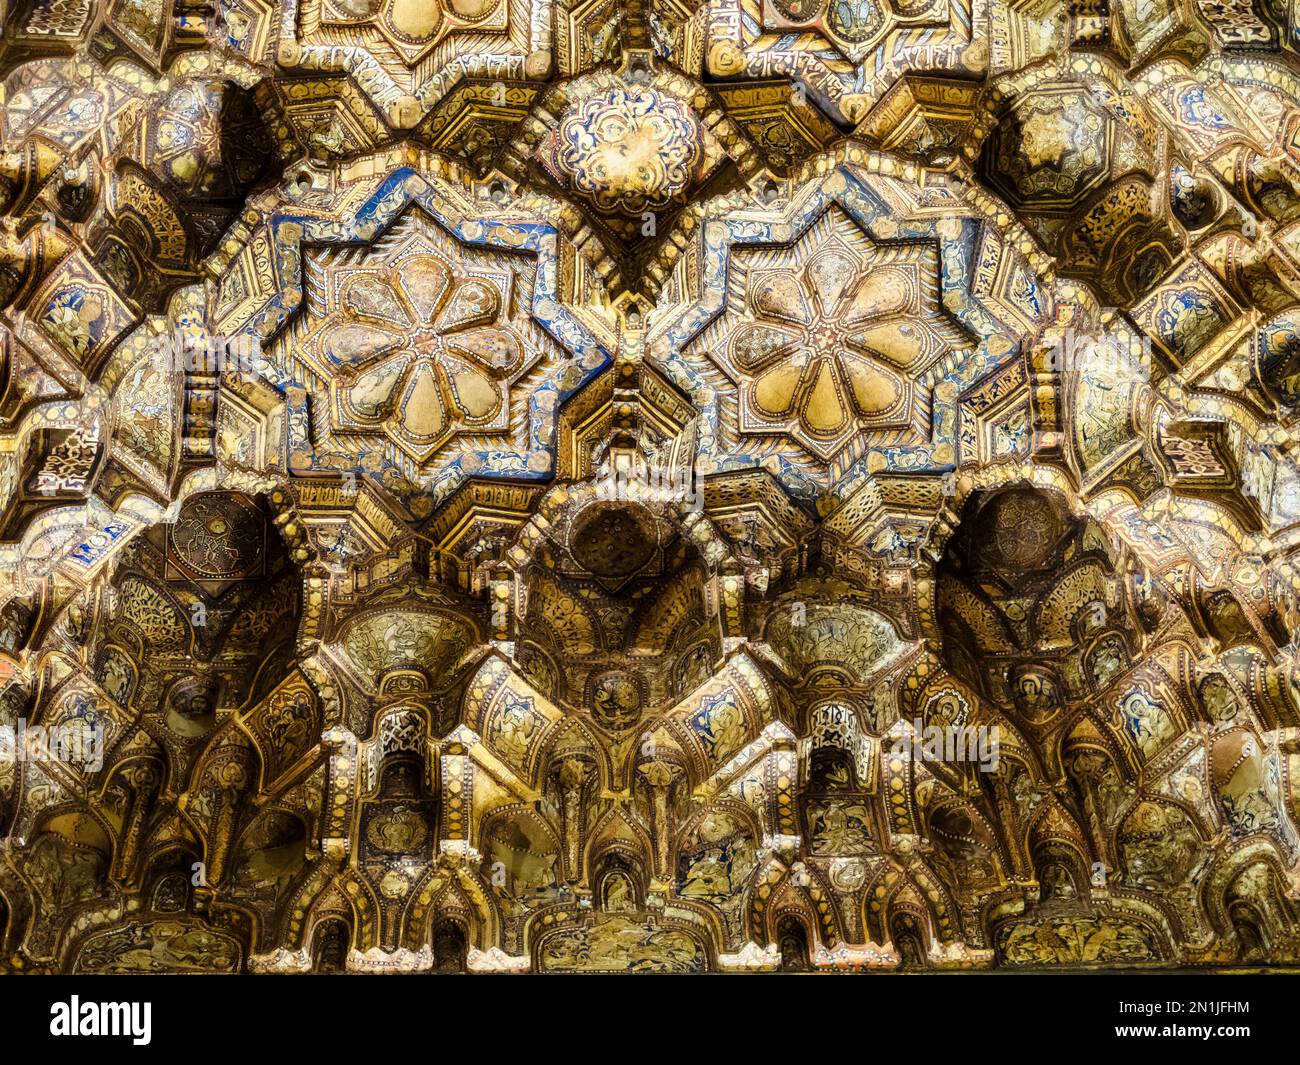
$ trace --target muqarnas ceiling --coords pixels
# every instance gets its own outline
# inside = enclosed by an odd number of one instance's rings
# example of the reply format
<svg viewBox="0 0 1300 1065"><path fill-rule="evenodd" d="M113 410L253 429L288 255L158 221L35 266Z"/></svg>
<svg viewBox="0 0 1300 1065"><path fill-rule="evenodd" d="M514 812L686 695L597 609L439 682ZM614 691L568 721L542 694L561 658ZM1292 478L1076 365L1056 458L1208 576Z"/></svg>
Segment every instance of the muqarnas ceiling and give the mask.
<svg viewBox="0 0 1300 1065"><path fill-rule="evenodd" d="M1300 62L1295 11L1278 4L782 0L225 0L220 4L14 0L0 38L0 734L0 969L12 972L640 972L1261 966L1300 962L1300 694L1295 681L1300 493Z"/></svg>

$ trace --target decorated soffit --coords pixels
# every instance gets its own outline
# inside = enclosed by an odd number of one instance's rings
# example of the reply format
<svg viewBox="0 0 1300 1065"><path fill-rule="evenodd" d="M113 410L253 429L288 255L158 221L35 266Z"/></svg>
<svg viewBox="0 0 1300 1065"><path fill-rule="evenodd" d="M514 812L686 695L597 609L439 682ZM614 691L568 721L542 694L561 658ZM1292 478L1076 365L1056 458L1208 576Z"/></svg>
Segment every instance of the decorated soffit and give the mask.
<svg viewBox="0 0 1300 1065"><path fill-rule="evenodd" d="M0 40L0 740L37 725L57 742L43 754L0 744L0 971L42 973L1033 971L1295 966L1300 959L1300 708L1295 637L1300 571L1300 73L1293 13L1175 2L1106 5L902 0L226 0L218 5L10 3Z"/></svg>

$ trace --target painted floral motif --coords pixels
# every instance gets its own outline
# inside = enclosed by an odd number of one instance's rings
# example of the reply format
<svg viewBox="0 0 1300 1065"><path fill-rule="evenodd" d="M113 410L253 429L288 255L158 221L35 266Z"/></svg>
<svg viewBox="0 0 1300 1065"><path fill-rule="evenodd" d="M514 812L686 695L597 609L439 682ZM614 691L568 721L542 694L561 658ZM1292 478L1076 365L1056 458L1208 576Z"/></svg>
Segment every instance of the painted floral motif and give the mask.
<svg viewBox="0 0 1300 1065"><path fill-rule="evenodd" d="M503 320L505 297L511 283L508 274L461 276L438 256L419 253L379 269L352 274L341 285L339 311L318 335L320 352L327 363L340 371L333 383L334 405L345 423L382 430L413 459L424 462L456 432L504 431L508 420L509 381L525 367L526 353L522 337Z"/></svg>
<svg viewBox="0 0 1300 1065"><path fill-rule="evenodd" d="M703 155L702 135L696 120L684 104L653 89L620 87L584 101L560 124L558 163L577 190L590 198L598 208L634 215L649 209L665 207L686 188Z"/></svg>
<svg viewBox="0 0 1300 1065"><path fill-rule="evenodd" d="M937 264L930 250L917 245L885 249L876 246L854 227L825 218L809 230L781 263L760 251L747 275L744 316L733 311L738 323L717 358L741 383L741 428L755 433L787 432L822 458L830 458L860 429L907 429L916 410L915 379L947 350L952 333L926 313L935 301Z"/></svg>

